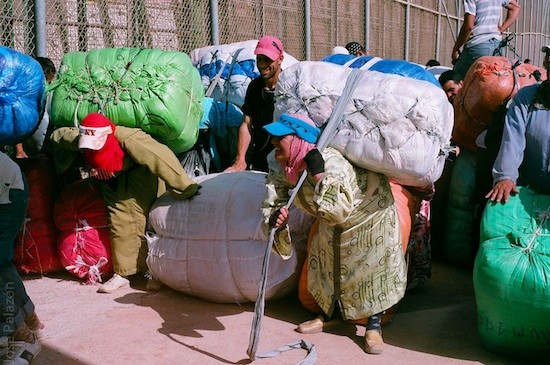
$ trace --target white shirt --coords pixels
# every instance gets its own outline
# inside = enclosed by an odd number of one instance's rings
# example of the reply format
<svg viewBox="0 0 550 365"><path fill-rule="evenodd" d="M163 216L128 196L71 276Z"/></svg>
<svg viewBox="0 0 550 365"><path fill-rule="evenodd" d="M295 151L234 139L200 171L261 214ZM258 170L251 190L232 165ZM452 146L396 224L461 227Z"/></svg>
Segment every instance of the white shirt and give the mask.
<svg viewBox="0 0 550 365"><path fill-rule="evenodd" d="M0 151L0 204L8 204L12 202L9 199L9 193L10 189L17 189L24 190L24 186L22 174L20 167L8 156L4 153Z"/></svg>

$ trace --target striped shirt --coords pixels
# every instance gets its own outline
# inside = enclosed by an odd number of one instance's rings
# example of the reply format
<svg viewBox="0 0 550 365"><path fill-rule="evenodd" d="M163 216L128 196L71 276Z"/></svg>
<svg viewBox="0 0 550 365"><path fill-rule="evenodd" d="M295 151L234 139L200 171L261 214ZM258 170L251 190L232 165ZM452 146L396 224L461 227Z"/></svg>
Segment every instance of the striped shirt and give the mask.
<svg viewBox="0 0 550 365"><path fill-rule="evenodd" d="M508 5L511 0L464 0L464 12L475 16L474 27L465 45L467 48L473 46L480 44L494 38L501 41L501 34L498 28L502 13L502 8Z"/></svg>

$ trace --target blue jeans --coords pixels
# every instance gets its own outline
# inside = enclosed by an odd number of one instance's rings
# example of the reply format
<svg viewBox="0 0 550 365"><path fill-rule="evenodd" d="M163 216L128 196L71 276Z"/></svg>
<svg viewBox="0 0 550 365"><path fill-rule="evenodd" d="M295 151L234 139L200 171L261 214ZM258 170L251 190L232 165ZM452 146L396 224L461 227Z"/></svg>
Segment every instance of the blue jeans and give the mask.
<svg viewBox="0 0 550 365"><path fill-rule="evenodd" d="M0 336L10 336L17 328L23 324L26 317L34 312L35 308L26 291L21 278L12 262L14 251L14 242L25 218L28 199L28 188L25 181L25 190L11 189L9 195L11 203L5 204L0 204L0 309L1 313L0 332Z"/></svg>
<svg viewBox="0 0 550 365"><path fill-rule="evenodd" d="M492 39L477 45L464 49L457 60L453 68L455 72L459 73L462 77L464 79L469 69L474 62L479 58L483 56L493 56L495 52L498 48L500 41L493 37Z"/></svg>

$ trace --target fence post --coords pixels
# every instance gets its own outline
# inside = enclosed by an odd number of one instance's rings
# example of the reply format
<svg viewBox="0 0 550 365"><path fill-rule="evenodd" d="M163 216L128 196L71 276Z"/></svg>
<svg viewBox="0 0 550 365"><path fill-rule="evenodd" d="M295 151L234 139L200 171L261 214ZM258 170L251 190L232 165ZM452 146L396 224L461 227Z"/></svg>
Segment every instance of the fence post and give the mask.
<svg viewBox="0 0 550 365"><path fill-rule="evenodd" d="M35 44L35 56L43 57L47 57L46 36L46 13L45 0L34 0L34 22Z"/></svg>
<svg viewBox="0 0 550 365"><path fill-rule="evenodd" d="M219 18L218 1L216 0L210 0L211 20L211 39L212 45L218 45L219 43Z"/></svg>
<svg viewBox="0 0 550 365"><path fill-rule="evenodd" d="M311 5L310 0L306 0L304 1L305 13L305 20L304 24L305 28L305 59L309 61L311 58Z"/></svg>

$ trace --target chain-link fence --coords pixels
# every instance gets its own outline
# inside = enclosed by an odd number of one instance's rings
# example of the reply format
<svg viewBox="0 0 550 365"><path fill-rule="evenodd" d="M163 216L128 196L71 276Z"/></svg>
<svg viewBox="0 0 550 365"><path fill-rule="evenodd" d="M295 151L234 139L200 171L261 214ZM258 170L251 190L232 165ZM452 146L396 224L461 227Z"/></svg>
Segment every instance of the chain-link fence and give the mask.
<svg viewBox="0 0 550 365"><path fill-rule="evenodd" d="M69 52L112 47L138 47L177 50L189 53L193 49L216 43L224 44L258 38L265 34L277 35L284 42L286 51L298 59L320 59L330 53L333 47L355 41L365 44L371 55L384 58L403 59L423 64L430 59L436 59L445 65L450 65L451 51L462 22L463 0L216 0L1 0L0 5L0 43L26 53L50 57L58 66L64 54ZM516 36L508 45L507 56L532 59L535 64L542 64L541 45L550 43L550 0L523 0L521 16L510 30ZM44 50L37 49L40 39L37 35L44 34ZM43 32L39 27L41 20L45 25ZM45 11L40 11L39 4L44 4Z"/></svg>

